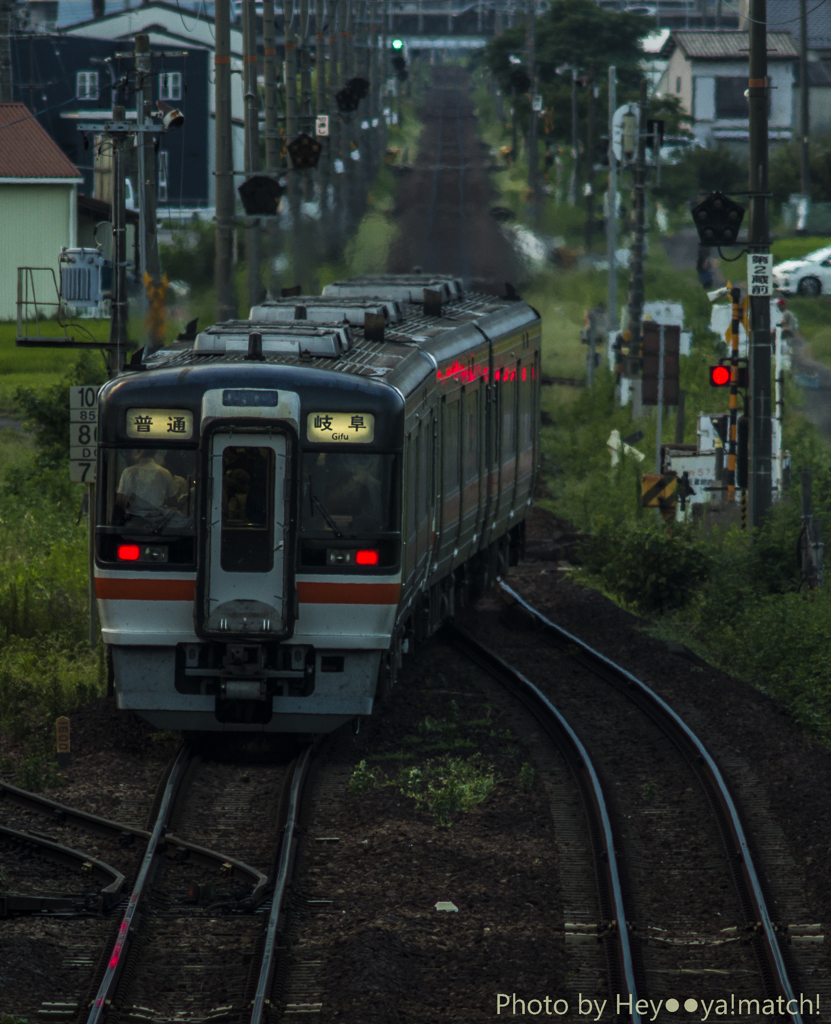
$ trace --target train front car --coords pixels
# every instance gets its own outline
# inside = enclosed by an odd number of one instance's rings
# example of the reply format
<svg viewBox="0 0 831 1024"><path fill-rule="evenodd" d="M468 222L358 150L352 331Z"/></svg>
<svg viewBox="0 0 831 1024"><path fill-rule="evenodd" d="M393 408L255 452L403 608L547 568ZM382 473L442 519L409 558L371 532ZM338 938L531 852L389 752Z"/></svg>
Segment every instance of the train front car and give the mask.
<svg viewBox="0 0 831 1024"><path fill-rule="evenodd" d="M118 705L165 729L323 733L372 712L378 687L389 683L411 638L422 639L485 585L517 553L522 521L530 505L538 453L540 320L528 305L482 296L464 297L457 282L432 279L422 301L409 279L381 278L360 281L366 298L365 327L359 327L361 298L350 281L305 304L302 296L252 312L259 319L215 325L192 343L160 351L140 370L106 384L100 398L96 586L104 642L109 646ZM338 323L319 322L319 315L339 315Z"/></svg>

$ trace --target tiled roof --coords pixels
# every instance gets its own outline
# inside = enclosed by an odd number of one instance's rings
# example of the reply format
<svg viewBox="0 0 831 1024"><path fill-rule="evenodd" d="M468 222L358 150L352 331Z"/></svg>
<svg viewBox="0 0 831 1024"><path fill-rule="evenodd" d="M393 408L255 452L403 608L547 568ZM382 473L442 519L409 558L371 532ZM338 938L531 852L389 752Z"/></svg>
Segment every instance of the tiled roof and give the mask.
<svg viewBox="0 0 831 1024"><path fill-rule="evenodd" d="M677 44L687 57L697 59L742 59L747 61L749 56L749 33L732 30L678 30L672 32L667 45L662 52L662 56L668 56ZM790 32L768 32L767 39L768 58L772 60L783 59L792 60L798 58L798 46Z"/></svg>
<svg viewBox="0 0 831 1024"><path fill-rule="evenodd" d="M0 178L65 178L70 180L82 178L80 172L48 134L23 103L0 103Z"/></svg>
<svg viewBox="0 0 831 1024"><path fill-rule="evenodd" d="M799 0L767 0L767 15L768 27L774 31L788 31L795 37L798 46L801 35L800 29ZM815 49L831 49L831 9L828 4L814 2L808 4L807 16L808 30L808 47Z"/></svg>

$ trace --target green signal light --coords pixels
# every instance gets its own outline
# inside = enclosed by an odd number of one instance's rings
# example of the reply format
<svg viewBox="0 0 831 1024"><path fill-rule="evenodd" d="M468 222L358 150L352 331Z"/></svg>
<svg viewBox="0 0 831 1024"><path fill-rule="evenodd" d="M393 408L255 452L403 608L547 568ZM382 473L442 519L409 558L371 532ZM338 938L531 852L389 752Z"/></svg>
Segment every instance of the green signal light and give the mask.
<svg viewBox="0 0 831 1024"><path fill-rule="evenodd" d="M394 39L392 42L392 48L398 50L403 48L403 41L399 39Z"/></svg>

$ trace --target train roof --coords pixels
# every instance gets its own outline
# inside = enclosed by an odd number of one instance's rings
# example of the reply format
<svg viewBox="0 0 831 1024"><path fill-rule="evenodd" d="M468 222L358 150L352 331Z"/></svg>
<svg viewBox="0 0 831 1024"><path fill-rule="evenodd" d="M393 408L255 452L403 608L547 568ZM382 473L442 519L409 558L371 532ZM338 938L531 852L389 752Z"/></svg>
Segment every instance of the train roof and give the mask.
<svg viewBox="0 0 831 1024"><path fill-rule="evenodd" d="M152 354L142 365L147 372L159 369L213 367L222 364L279 364L356 375L395 387L405 397L438 368L483 343L485 336L493 340L539 321L538 313L523 301L482 294L471 294L443 302L438 316L424 312L424 302L408 302L390 295L349 296L337 322L323 323L307 319L276 320L240 320L217 324L199 333L195 341L177 343ZM386 315L382 321L374 300L395 300L402 318L396 322ZM375 323L354 324L354 299L366 302L365 312L377 313ZM401 282L401 275L382 275L360 281L380 289L386 279L393 291ZM308 297L298 296L275 303L272 308L307 305ZM425 275L413 275L423 288L433 288L439 279ZM250 349L252 336L260 336L252 356ZM329 302L337 296L324 296Z"/></svg>

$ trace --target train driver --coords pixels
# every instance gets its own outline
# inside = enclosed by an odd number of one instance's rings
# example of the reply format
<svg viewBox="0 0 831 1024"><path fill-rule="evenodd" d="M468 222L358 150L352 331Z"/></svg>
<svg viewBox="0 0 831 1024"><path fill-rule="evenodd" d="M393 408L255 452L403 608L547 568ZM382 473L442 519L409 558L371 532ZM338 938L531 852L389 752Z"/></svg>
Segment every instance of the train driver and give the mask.
<svg viewBox="0 0 831 1024"><path fill-rule="evenodd" d="M169 521L175 510L164 506L175 506L180 498L180 490L173 475L155 460L153 452L145 450L137 450L135 457L135 462L124 470L121 476L116 497L116 507L122 510L124 514L150 523L161 516L166 524L173 526L178 525Z"/></svg>

